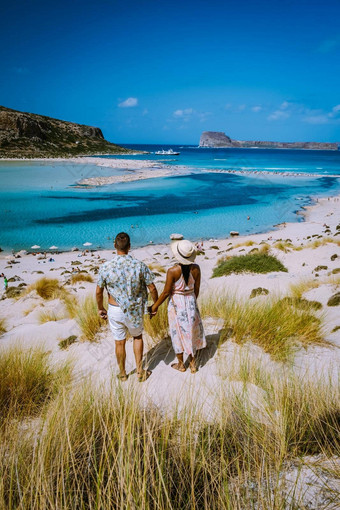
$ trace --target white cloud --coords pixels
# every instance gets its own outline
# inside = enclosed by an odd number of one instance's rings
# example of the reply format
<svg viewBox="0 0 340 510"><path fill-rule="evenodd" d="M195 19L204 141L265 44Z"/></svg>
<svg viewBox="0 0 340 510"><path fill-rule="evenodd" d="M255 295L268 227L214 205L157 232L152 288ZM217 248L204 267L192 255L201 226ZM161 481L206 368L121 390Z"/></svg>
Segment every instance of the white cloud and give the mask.
<svg viewBox="0 0 340 510"><path fill-rule="evenodd" d="M290 113L285 111L279 110L277 110L268 116L268 120L283 120L288 118L289 116L290 118Z"/></svg>
<svg viewBox="0 0 340 510"><path fill-rule="evenodd" d="M329 120L328 116L324 114L319 114L321 115L316 115L306 116L303 120L308 123L311 124L325 124L329 122Z"/></svg>
<svg viewBox="0 0 340 510"><path fill-rule="evenodd" d="M338 105L337 105L333 107L331 112L328 113L328 117L331 118L337 117L340 112L340 104Z"/></svg>
<svg viewBox="0 0 340 510"><path fill-rule="evenodd" d="M134 97L130 97L125 100L119 103L118 106L122 108L133 107L137 106L138 102L138 99Z"/></svg>
<svg viewBox="0 0 340 510"><path fill-rule="evenodd" d="M246 105L245 104L241 104L241 106L240 104L238 108L239 110L240 111L244 111L246 109Z"/></svg>
<svg viewBox="0 0 340 510"><path fill-rule="evenodd" d="M262 106L258 105L257 106L253 106L251 109L253 112L257 113L261 111L262 110Z"/></svg>
<svg viewBox="0 0 340 510"><path fill-rule="evenodd" d="M289 109L287 108L290 106L289 102L285 101L280 105L280 109L283 110Z"/></svg>
<svg viewBox="0 0 340 510"><path fill-rule="evenodd" d="M194 112L195 111L191 108L188 108L184 109L179 109L174 112L173 111L173 116L177 118L182 118L187 117L193 114Z"/></svg>

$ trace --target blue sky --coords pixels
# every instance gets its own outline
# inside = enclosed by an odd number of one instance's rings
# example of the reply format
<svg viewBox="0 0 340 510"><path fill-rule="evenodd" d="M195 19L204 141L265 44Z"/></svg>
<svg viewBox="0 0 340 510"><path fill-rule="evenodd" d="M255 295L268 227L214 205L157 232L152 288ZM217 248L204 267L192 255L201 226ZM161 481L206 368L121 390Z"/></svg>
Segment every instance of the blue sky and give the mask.
<svg viewBox="0 0 340 510"><path fill-rule="evenodd" d="M197 144L202 130L224 131L234 139L296 141L301 140L340 141L340 0L322 2L313 0L230 1L216 0L157 0L110 0L0 1L0 104L11 108L101 127L106 138L117 143L180 143Z"/></svg>

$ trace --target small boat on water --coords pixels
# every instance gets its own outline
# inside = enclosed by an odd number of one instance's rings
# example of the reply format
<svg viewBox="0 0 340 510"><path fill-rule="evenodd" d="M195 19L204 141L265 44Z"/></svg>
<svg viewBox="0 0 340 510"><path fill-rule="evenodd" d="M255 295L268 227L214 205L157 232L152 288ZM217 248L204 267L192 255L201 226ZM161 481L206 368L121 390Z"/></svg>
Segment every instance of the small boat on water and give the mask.
<svg viewBox="0 0 340 510"><path fill-rule="evenodd" d="M168 149L170 150L160 150L155 152L156 155L172 155L170 156L178 155L181 153L179 152L174 152L173 149Z"/></svg>

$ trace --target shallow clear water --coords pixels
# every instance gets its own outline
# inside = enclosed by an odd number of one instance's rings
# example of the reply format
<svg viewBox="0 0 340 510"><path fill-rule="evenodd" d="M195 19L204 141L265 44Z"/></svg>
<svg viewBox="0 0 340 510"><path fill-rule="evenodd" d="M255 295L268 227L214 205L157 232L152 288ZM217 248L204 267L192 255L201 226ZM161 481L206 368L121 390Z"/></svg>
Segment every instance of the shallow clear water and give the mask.
<svg viewBox="0 0 340 510"><path fill-rule="evenodd" d="M129 231L134 245L144 245L150 242L168 242L170 233L179 232L191 239L218 237L228 237L230 230L238 230L241 234L268 231L273 225L286 221L301 221L301 216L296 215L296 211L310 202L312 197L340 194L340 179L329 175L340 175L340 152L324 151L299 151L200 149L180 148L181 154L170 163L190 166L195 169L193 174L118 184L97 188L87 189L71 187L77 180L95 175L112 175L119 172L109 168L78 164L25 162L0 163L0 208L1 222L0 245L3 249L28 248L35 243L46 249L53 244L64 250L90 241L94 246L110 247L115 234L121 231ZM247 175L201 173L199 169L212 167L230 169L252 168L257 169L279 169L284 172L319 173L319 178L261 174ZM165 160L170 158L150 155L135 158ZM134 146L146 150L156 150L163 147Z"/></svg>

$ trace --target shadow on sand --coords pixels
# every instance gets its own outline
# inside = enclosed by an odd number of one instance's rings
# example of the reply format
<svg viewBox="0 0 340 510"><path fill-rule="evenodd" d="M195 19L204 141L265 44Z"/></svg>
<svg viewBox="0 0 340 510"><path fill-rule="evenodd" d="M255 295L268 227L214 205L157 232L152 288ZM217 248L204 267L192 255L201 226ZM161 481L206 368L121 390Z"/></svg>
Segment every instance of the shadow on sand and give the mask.
<svg viewBox="0 0 340 510"><path fill-rule="evenodd" d="M168 337L162 340L147 352L144 359L144 364L151 371L155 369L162 360L167 366L175 360L175 356L170 337ZM207 347L197 352L197 367L202 368L209 360L213 358L217 350L219 343L221 334L223 330L221 328L217 333L206 336L207 343ZM186 361L184 366L188 367L188 361Z"/></svg>

